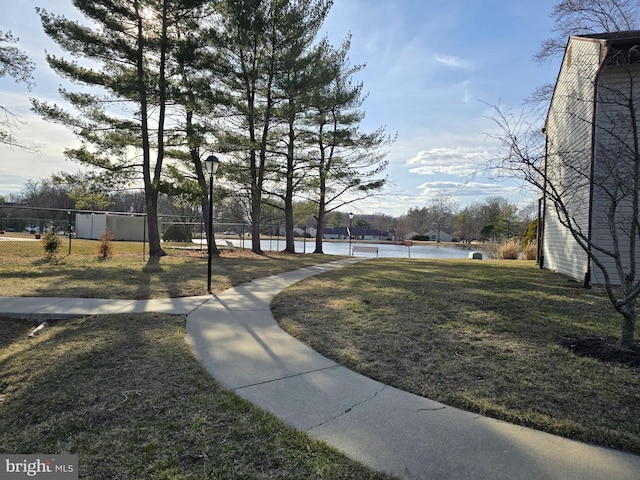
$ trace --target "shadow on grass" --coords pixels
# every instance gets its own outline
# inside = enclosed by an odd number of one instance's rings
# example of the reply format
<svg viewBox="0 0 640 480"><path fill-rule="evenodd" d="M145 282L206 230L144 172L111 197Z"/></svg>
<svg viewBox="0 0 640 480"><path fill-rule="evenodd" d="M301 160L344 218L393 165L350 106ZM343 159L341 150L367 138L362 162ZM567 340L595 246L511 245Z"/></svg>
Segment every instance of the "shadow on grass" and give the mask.
<svg viewBox="0 0 640 480"><path fill-rule="evenodd" d="M26 339L28 334L40 323L36 320L28 320L12 318L0 318L0 350L7 347L13 343L22 339Z"/></svg>
<svg viewBox="0 0 640 480"><path fill-rule="evenodd" d="M324 355L367 376L404 390L468 410L577 439L640 453L640 429L634 419L639 415L640 382L635 371L576 356L558 344L562 336L586 337L591 335L617 336L620 320L602 292L577 288L562 276L537 269L529 262L496 262L397 260L380 259L361 263L300 282L276 296L272 304L274 314L284 328Z"/></svg>
<svg viewBox="0 0 640 480"><path fill-rule="evenodd" d="M158 256L150 256L146 264L142 269L143 273L150 274L163 272L163 269L160 263L162 257Z"/></svg>
<svg viewBox="0 0 640 480"><path fill-rule="evenodd" d="M281 422L218 386L192 356L184 338L184 318L175 316L146 314L91 317L61 321L33 342L19 343L0 363L1 376L10 387L4 392L0 410L0 444L5 453L75 453L79 455L80 478L105 479L172 478L262 478L265 471L274 478L389 478L370 471L305 435L290 429Z"/></svg>
<svg viewBox="0 0 640 480"><path fill-rule="evenodd" d="M99 298L116 298L139 299L196 296L205 294L207 283L207 266L206 255L198 254L165 256L158 264L155 259L145 262L140 255L118 256L100 262L96 256L84 256L73 255L66 260L53 264L44 263L34 264L32 259L17 259L0 266L0 289L6 296L45 296ZM323 255L291 255L273 254L261 256L246 252L225 252L213 262L212 284L216 292L253 279L342 258Z"/></svg>

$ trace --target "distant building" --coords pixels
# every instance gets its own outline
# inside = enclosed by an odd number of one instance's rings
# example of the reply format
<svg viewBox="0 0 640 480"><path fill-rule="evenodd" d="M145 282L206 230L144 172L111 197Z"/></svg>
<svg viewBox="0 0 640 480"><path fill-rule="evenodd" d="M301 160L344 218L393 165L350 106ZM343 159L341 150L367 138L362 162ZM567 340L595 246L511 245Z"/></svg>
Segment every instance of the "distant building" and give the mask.
<svg viewBox="0 0 640 480"><path fill-rule="evenodd" d="M392 233L388 231L381 231L376 229L372 229L360 227L352 227L351 230L352 240L363 240L374 241L391 240L393 237ZM323 239L328 239L349 240L349 227L331 227L329 228L325 228L323 234Z"/></svg>
<svg viewBox="0 0 640 480"><path fill-rule="evenodd" d="M429 241L452 242L453 240L453 236L441 230L432 230L426 233L427 237L428 235Z"/></svg>
<svg viewBox="0 0 640 480"><path fill-rule="evenodd" d="M306 230L302 228L296 227L295 226L293 230L295 236L304 237L305 235L308 237L315 237L317 233L316 229L312 227L307 227ZM285 234L284 230L281 230L281 235L284 236Z"/></svg>
<svg viewBox="0 0 640 480"><path fill-rule="evenodd" d="M146 237L146 217L105 213L106 214L76 214L76 234L77 238L88 239L99 239L102 234L107 230L113 235L113 240L128 241L144 241Z"/></svg>
<svg viewBox="0 0 640 480"><path fill-rule="evenodd" d="M419 233L415 231L409 233L404 237L408 240L411 240L417 237L421 240L432 241L449 242L453 242L453 236L441 230L431 230L424 234Z"/></svg>

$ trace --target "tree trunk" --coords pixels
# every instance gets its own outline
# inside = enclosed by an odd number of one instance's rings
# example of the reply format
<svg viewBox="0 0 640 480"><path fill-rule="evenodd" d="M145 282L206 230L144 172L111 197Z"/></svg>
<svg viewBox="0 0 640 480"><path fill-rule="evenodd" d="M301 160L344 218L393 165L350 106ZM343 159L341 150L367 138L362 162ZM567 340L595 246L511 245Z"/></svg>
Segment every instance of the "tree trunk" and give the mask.
<svg viewBox="0 0 640 480"><path fill-rule="evenodd" d="M632 314L623 316L622 329L622 333L620 342L622 346L626 347L630 347L634 346L635 320L635 312Z"/></svg>
<svg viewBox="0 0 640 480"><path fill-rule="evenodd" d="M323 234L325 222L326 215L323 202L321 203L319 208L317 218L316 216L317 224L317 228L314 253L323 254Z"/></svg>
<svg viewBox="0 0 640 480"><path fill-rule="evenodd" d="M290 121L288 153L287 154L287 176L285 196L284 200L285 226L285 247L284 252L288 253L295 254L295 247L294 228L295 226L293 210L294 178L294 155L295 133L293 127L293 121Z"/></svg>
<svg viewBox="0 0 640 480"><path fill-rule="evenodd" d="M621 309L617 310L623 315L620 343L622 347L630 347L634 346L635 336L636 305L636 300L633 299Z"/></svg>
<svg viewBox="0 0 640 480"><path fill-rule="evenodd" d="M256 254L263 254L260 244L261 230L261 196L259 191L252 191L251 214L251 230L252 252Z"/></svg>
<svg viewBox="0 0 640 480"><path fill-rule="evenodd" d="M216 245L214 232L209 230L209 201L207 181L200 157L197 150L192 148L190 151L191 162L193 163L199 185L203 193L201 197L201 206L207 239L212 238L212 253L218 255L220 252ZM186 117L186 126L187 136L190 141L196 137L194 132L193 121L193 112L188 109Z"/></svg>
<svg viewBox="0 0 640 480"><path fill-rule="evenodd" d="M166 252L161 248L160 231L158 224L158 218L157 203L158 195L157 184L152 183L151 174L151 148L149 138L148 107L148 102L146 93L144 53L144 47L145 43L143 35L144 30L141 16L138 17L138 26L137 77L140 106L141 127L143 158L143 173L149 245L149 253L150 257L160 257L166 255Z"/></svg>
<svg viewBox="0 0 640 480"><path fill-rule="evenodd" d="M287 196L285 203L285 247L284 252L288 253L295 254L295 243L294 230L295 224L293 214L293 204L292 200Z"/></svg>
<svg viewBox="0 0 640 480"><path fill-rule="evenodd" d="M316 245L314 253L323 254L323 234L326 218L326 180L324 174L325 169L321 166L320 173L320 179L319 194L317 222ZM321 164L325 165L324 152L321 144L320 149L321 159Z"/></svg>
<svg viewBox="0 0 640 480"><path fill-rule="evenodd" d="M162 249L160 239L160 232L158 218L157 204L158 192L153 187L145 186L145 196L147 220L149 247L149 255L152 257L158 257L165 256L166 252Z"/></svg>

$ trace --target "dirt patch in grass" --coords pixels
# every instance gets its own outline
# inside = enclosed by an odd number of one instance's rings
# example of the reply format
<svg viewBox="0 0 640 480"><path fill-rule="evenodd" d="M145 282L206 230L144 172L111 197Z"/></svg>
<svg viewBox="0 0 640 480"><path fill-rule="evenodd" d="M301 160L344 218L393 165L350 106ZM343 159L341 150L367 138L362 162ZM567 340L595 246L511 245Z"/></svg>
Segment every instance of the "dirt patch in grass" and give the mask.
<svg viewBox="0 0 640 480"><path fill-rule="evenodd" d="M328 446L286 426L276 418L220 387L196 361L185 341L184 318L169 314L90 316L53 322L32 340L26 338L34 323L0 318L0 452L16 454L79 454L79 477L85 479L240 479L337 478L382 479L390 477L372 471L352 461Z"/></svg>
<svg viewBox="0 0 640 480"><path fill-rule="evenodd" d="M640 347L636 346L632 347L623 347L614 339L610 339L594 337L581 339L565 337L560 340L560 344L577 355L596 359L605 362L617 363L627 365L631 367L640 368Z"/></svg>

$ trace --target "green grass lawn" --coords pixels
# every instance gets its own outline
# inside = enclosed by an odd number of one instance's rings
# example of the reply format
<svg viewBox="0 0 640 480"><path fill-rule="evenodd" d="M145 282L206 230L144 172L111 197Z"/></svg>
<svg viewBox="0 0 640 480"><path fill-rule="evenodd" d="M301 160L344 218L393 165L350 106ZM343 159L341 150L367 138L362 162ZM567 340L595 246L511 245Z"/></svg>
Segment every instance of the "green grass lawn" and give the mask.
<svg viewBox="0 0 640 480"><path fill-rule="evenodd" d="M381 382L465 409L572 438L640 453L640 375L637 369L576 356L559 344L562 337L618 336L620 321L601 291L581 289L579 284L523 261L380 259L373 259L297 283L275 298L273 310L284 328L330 358ZM35 340L25 340L27 325L13 320L0 320L0 450L5 452L78 453L89 478L380 478L303 435L287 429L277 420L220 388L195 361L185 343L182 319L157 315L111 316L60 321ZM45 261L38 243L12 248L0 241L0 291L5 295L146 298L205 294L206 283L206 254L177 252L160 260L159 268L148 269L137 244L115 243L115 257L99 261L95 242L74 240L74 254ZM245 281L338 258L319 255L254 255L244 252L224 252L214 259L214 288L219 291ZM120 464L117 470L88 474L110 468L109 461Z"/></svg>
<svg viewBox="0 0 640 480"><path fill-rule="evenodd" d="M0 453L79 454L79 477L95 480L184 479L376 479L391 478L365 468L326 445L288 427L271 415L220 387L192 355L185 339L184 318L178 316L146 314L91 316L55 322L36 338L26 339L34 323L0 318Z"/></svg>
<svg viewBox="0 0 640 480"><path fill-rule="evenodd" d="M26 337L36 324L25 320L0 319L0 453L79 454L80 479L195 479L390 478L355 463L330 447L286 426L276 418L220 387L194 358L186 342L183 316L149 315L113 315L56 321L34 340ZM99 260L96 241L73 240L73 255L60 255L52 261L44 259L40 242L0 242L0 291L5 296L62 296L112 298L155 298L206 294L206 253L174 250L151 270L142 256L140 243L114 242L114 258ZM256 278L333 260L339 257L269 253L263 256L227 251L214 258L212 284L216 292Z"/></svg>
<svg viewBox="0 0 640 480"><path fill-rule="evenodd" d="M457 407L572 438L640 453L640 370L575 355L559 344L561 337L619 336L620 320L602 291L581 289L579 284L554 273L536 268L531 261L420 260L374 259L295 284L275 298L272 309L283 328L329 358L376 380Z"/></svg>
<svg viewBox="0 0 640 480"><path fill-rule="evenodd" d="M98 241L73 239L72 254L67 256L68 249L63 245L57 257L51 260L45 259L41 242L22 242L0 241L0 291L3 296L66 296L70 297L144 299L205 295L207 283L207 251L191 251L172 249L171 246L184 247L184 244L166 244L165 248L171 254L161 258L159 265L150 266L147 258L143 258L141 242L112 242L115 256L105 259L98 257ZM212 288L215 293L252 279L334 260L341 257L322 255L286 255L271 251L264 255L256 255L245 251L223 251L212 260Z"/></svg>

